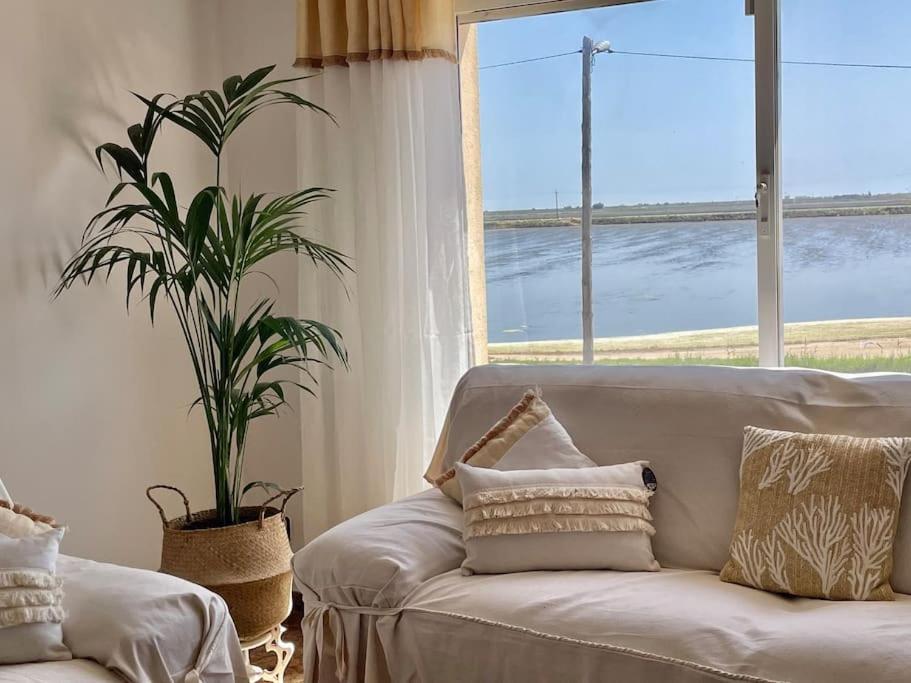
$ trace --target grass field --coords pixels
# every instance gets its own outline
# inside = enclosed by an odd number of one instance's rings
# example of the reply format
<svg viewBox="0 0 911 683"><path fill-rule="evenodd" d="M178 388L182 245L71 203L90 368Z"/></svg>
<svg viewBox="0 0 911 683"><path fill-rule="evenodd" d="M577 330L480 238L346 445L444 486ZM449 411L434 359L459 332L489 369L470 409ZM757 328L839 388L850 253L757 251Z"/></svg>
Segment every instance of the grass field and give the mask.
<svg viewBox="0 0 911 683"><path fill-rule="evenodd" d="M911 372L911 317L793 323L785 324L785 343L786 365L807 367L846 372L882 371ZM738 366L758 365L758 334L756 326L752 326L625 337L601 338L594 340L596 364L685 365L708 364ZM545 341L488 344L491 363L577 363L581 361L581 340L552 340Z"/></svg>

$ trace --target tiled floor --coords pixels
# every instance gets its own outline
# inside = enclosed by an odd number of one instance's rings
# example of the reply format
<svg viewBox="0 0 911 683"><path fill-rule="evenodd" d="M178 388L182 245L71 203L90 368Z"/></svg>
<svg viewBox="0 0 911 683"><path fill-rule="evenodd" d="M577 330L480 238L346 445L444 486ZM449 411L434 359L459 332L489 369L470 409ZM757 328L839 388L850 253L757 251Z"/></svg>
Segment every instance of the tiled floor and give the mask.
<svg viewBox="0 0 911 683"><path fill-rule="evenodd" d="M288 629L284 636L285 640L293 642L295 646L295 652L284 678L285 683L303 683L302 660L301 654L302 640L300 625L303 614L302 607L299 601L295 599L295 606L291 614L285 622L285 625ZM262 647L251 653L251 661L255 664L267 668L273 667L275 659L273 655L267 652Z"/></svg>

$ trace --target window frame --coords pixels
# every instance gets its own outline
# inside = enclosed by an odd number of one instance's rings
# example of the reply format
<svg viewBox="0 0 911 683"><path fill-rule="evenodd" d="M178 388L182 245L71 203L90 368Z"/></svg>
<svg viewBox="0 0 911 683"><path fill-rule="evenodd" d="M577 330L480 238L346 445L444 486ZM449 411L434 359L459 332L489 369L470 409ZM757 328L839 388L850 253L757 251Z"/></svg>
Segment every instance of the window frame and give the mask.
<svg viewBox="0 0 911 683"><path fill-rule="evenodd" d="M504 19L517 18L568 11L599 8L609 6L652 1L650 0L454 0L454 9L458 24L465 24Z"/></svg>
<svg viewBox="0 0 911 683"><path fill-rule="evenodd" d="M784 324L782 301L783 261L783 200L781 188L781 154L780 131L781 118L780 35L780 0L744 0L744 12L754 18L754 69L756 166L755 189L757 202L756 243L758 362L759 367L785 367ZM454 0L454 9L460 33L469 25L488 21L526 17L558 12L599 8L654 0Z"/></svg>

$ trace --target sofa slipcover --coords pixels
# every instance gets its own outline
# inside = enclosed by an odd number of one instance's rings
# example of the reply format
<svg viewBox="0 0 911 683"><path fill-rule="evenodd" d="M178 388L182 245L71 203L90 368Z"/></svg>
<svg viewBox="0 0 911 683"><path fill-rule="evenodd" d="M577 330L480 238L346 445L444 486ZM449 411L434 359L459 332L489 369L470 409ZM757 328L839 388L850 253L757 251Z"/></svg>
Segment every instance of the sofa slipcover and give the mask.
<svg viewBox="0 0 911 683"><path fill-rule="evenodd" d="M61 682L125 680L140 683L239 683L247 680L246 667L234 627L223 600L212 592L178 578L158 573L60 555L56 573L63 579L65 619L63 625L64 642L76 659L70 661L0 666L0 681Z"/></svg>
<svg viewBox="0 0 911 683"><path fill-rule="evenodd" d="M911 633L911 598L900 594L894 603L836 603L778 596L720 582L716 573L725 562L736 512L743 427L747 424L790 431L846 433L862 436L911 436L911 376L898 374L851 376L816 371L719 368L646 368L486 366L470 370L457 387L427 478L446 470L529 386L540 386L549 405L581 451L601 465L648 459L658 478L658 492L652 502L655 556L665 569L657 573L563 572L464 577L455 571L461 561L461 509L436 490L376 509L333 529L305 549L295 560L297 583L304 596L305 670L320 680L612 680L701 681L717 680L792 681L907 680L911 656L905 644ZM911 593L911 506L906 486L895 550L893 585L899 593Z"/></svg>
<svg viewBox="0 0 911 683"><path fill-rule="evenodd" d="M296 583L305 586L325 602L380 608L394 607L400 604L410 592L434 576L458 567L465 557L462 535L462 508L435 488L365 513L334 527L297 552L292 560Z"/></svg>

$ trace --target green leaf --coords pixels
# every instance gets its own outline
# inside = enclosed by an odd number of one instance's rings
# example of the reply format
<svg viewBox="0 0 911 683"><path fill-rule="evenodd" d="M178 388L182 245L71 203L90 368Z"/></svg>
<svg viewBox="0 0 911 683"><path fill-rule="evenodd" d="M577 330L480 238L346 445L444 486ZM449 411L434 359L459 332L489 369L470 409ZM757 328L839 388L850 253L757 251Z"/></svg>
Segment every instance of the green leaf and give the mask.
<svg viewBox="0 0 911 683"><path fill-rule="evenodd" d="M185 222L186 228L186 246L191 261L195 261L198 257L209 228L210 219L215 203L215 192L213 188L209 187L198 193L194 198L188 210Z"/></svg>
<svg viewBox="0 0 911 683"><path fill-rule="evenodd" d="M248 92L254 87L260 83L275 69L275 65L262 67L252 72L246 77L242 81L237 87L235 92L235 96L242 96Z"/></svg>
<svg viewBox="0 0 911 683"><path fill-rule="evenodd" d="M251 481L243 487L241 495L244 495L254 488L261 488L270 494L278 493L284 491L281 487L272 482L262 481Z"/></svg>
<svg viewBox="0 0 911 683"><path fill-rule="evenodd" d="M95 154L99 164L103 171L103 164L102 155L105 154L113 160L117 168L120 178L124 172L137 182L144 182L144 175L141 162L137 156L133 151L114 143L104 143L96 148Z"/></svg>
<svg viewBox="0 0 911 683"><path fill-rule="evenodd" d="M164 281L164 276L159 276L153 283L150 289L148 298L150 314L150 323L154 326L156 300L158 293Z"/></svg>
<svg viewBox="0 0 911 683"><path fill-rule="evenodd" d="M142 155L144 150L144 129L142 124L134 124L127 129L128 136L137 154Z"/></svg>
<svg viewBox="0 0 911 683"><path fill-rule="evenodd" d="M180 100L163 107L156 102L136 93L132 93L139 99L161 116L190 132L202 142L216 155L220 154L221 148L221 140L213 136L211 132L205 126L201 126L196 122L182 115L176 108L181 105Z"/></svg>
<svg viewBox="0 0 911 683"><path fill-rule="evenodd" d="M237 89L242 81L241 75L232 75L224 80L223 85L223 92L226 100L230 104L235 98Z"/></svg>

